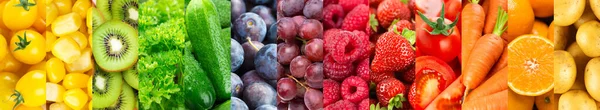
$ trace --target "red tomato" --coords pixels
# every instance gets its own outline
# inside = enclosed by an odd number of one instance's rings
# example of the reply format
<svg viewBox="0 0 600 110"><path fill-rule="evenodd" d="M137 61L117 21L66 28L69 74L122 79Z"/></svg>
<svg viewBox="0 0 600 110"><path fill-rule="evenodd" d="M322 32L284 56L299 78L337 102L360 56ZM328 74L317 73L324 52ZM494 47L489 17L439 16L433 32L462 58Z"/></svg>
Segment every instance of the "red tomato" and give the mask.
<svg viewBox="0 0 600 110"><path fill-rule="evenodd" d="M462 10L462 5L461 0L445 0L445 18L451 20L451 21L455 21L457 18L458 15L458 19L459 19L457 24L457 28L459 28L461 27L461 23L459 14Z"/></svg>
<svg viewBox="0 0 600 110"><path fill-rule="evenodd" d="M422 69L426 67L432 69L433 69L441 73L446 81L445 84L450 85L457 77L453 70L447 63L443 61L438 58L430 56L420 56L422 57L417 57L416 60L415 70L417 71L421 71ZM420 72L416 72L415 77L419 77L420 76Z"/></svg>
<svg viewBox="0 0 600 110"><path fill-rule="evenodd" d="M450 34L447 36L442 34L432 35L430 32L434 30L428 24L421 20L421 22L417 22L418 28L416 28L416 35L419 36L416 40L416 47L420 49L421 55L428 55L437 57L446 62L449 62L456 58L461 52L461 39L459 31L455 25L453 28L445 30ZM446 25L451 24L451 21L447 19L443 19L445 20L444 24ZM434 18L429 21L436 22L438 17Z"/></svg>
<svg viewBox="0 0 600 110"><path fill-rule="evenodd" d="M414 6L415 9L414 10L418 11L424 14L425 16L430 17L438 17L440 12L442 8L441 8L443 1L444 0L416 0ZM413 12L417 15L418 17L418 13L417 12Z"/></svg>

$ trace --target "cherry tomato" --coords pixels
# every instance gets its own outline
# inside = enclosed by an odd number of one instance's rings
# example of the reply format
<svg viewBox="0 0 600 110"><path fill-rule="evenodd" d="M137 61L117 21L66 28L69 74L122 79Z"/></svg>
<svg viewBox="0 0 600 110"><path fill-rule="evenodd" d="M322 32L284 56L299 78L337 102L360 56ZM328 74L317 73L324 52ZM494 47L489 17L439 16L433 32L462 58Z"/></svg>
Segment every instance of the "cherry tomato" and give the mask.
<svg viewBox="0 0 600 110"><path fill-rule="evenodd" d="M17 77L14 73L6 72L1 72L0 75L0 89L14 89L14 87L15 87L18 80L18 75Z"/></svg>
<svg viewBox="0 0 600 110"><path fill-rule="evenodd" d="M23 30L15 33L11 39L9 51L12 51L13 56L14 56L17 60L27 64L36 64L42 61L46 55L45 39L42 35L37 32L33 30Z"/></svg>
<svg viewBox="0 0 600 110"><path fill-rule="evenodd" d="M462 10L462 5L461 0L445 0L445 14L444 16L445 18L450 20L451 21L455 21L457 19L460 19L460 15L459 14ZM459 28L461 27L461 23L460 20L458 20L457 26L455 27Z"/></svg>
<svg viewBox="0 0 600 110"><path fill-rule="evenodd" d="M37 8L35 0L9 0L5 6L4 5L3 16L3 20L6 26L13 31L25 29L32 26L34 22L38 17L38 8Z"/></svg>
<svg viewBox="0 0 600 110"><path fill-rule="evenodd" d="M428 17L438 17L440 12L443 0L416 0L415 3L415 10L420 12L427 16ZM417 14L417 12L414 13Z"/></svg>
<svg viewBox="0 0 600 110"><path fill-rule="evenodd" d="M434 26L441 23L440 22L436 22L438 18L444 20L443 24L446 29L440 29L446 32L447 36L441 33L433 33L433 28L424 21L421 23L417 23L419 26L416 31L418 36L416 45L420 50L421 55L428 55L437 57L441 59L446 62L449 62L456 58L461 52L461 39L459 31L455 26L450 27L451 22L447 19L436 17L429 22L431 23L435 22Z"/></svg>
<svg viewBox="0 0 600 110"><path fill-rule="evenodd" d="M7 54L4 59L0 61L0 67L4 67L2 71L8 72L12 72L15 73L19 71L23 65L20 61L16 60L12 55L13 54ZM18 76L20 76L23 74L18 74Z"/></svg>
<svg viewBox="0 0 600 110"><path fill-rule="evenodd" d="M17 98L18 99L17 104L21 104L32 107L44 105L46 101L45 99L46 95L46 92L38 92L41 91L46 91L46 72L39 70L35 70L27 73L17 82L14 94Z"/></svg>
<svg viewBox="0 0 600 110"><path fill-rule="evenodd" d="M445 62L438 58L431 56L420 56L422 57L417 57L416 60L415 71L420 71L424 68L428 68L436 70L438 72L442 73L443 76L446 80L445 84L451 84L457 77L458 76L454 73L452 68ZM416 72L415 77L419 77L421 75L420 72Z"/></svg>

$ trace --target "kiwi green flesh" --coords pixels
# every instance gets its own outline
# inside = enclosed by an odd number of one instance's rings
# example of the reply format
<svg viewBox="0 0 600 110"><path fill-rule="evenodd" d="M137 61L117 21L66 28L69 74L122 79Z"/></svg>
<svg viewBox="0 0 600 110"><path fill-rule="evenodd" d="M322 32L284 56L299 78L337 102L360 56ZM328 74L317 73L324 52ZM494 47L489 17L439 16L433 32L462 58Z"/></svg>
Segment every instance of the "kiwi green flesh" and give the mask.
<svg viewBox="0 0 600 110"><path fill-rule="evenodd" d="M138 26L138 13L139 15L138 8L138 1L136 0L116 0L114 5L112 7L112 11L113 19L120 20L123 22L127 23L131 26L135 28L139 27Z"/></svg>
<svg viewBox="0 0 600 110"><path fill-rule="evenodd" d="M136 69L137 68L137 64L135 65L131 68L123 72L123 77L124 79L127 83L128 84L133 88L137 90L138 90L139 79L138 78L138 73Z"/></svg>
<svg viewBox="0 0 600 110"><path fill-rule="evenodd" d="M123 83L122 77L121 73L111 73L105 72L99 69L95 69L94 78L93 76L92 83L92 101L95 103L92 103L92 107L95 108L102 108L110 106L113 103L119 98L119 93L121 92Z"/></svg>
<svg viewBox="0 0 600 110"><path fill-rule="evenodd" d="M133 110L135 107L136 100L135 95L131 87L127 84L123 84L121 93L120 94L118 100L113 103L109 107L103 108L94 108L94 110Z"/></svg>
<svg viewBox="0 0 600 110"><path fill-rule="evenodd" d="M96 63L104 70L108 72L118 72L126 70L130 68L137 62L138 56L138 34L137 30L125 23L120 21L114 20L110 20L99 26L94 32L92 38L92 50Z"/></svg>
<svg viewBox="0 0 600 110"><path fill-rule="evenodd" d="M106 20L111 20L112 18L112 6L113 0L97 0L96 5L96 6L101 13L105 16Z"/></svg>
<svg viewBox="0 0 600 110"><path fill-rule="evenodd" d="M104 16L97 8L93 7L92 10L92 29L94 30L99 26L105 22L106 22L105 14Z"/></svg>

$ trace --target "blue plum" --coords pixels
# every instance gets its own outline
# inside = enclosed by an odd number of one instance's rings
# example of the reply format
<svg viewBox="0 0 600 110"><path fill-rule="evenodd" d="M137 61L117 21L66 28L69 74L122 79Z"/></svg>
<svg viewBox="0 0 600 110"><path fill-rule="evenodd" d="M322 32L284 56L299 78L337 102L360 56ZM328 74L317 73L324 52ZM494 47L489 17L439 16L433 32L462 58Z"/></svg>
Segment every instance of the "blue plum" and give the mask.
<svg viewBox="0 0 600 110"><path fill-rule="evenodd" d="M230 48L231 62L231 72L234 72L240 68L243 63L244 59L244 51L242 47L236 40L232 39L230 40L231 44Z"/></svg>
<svg viewBox="0 0 600 110"><path fill-rule="evenodd" d="M265 79L270 80L278 79L282 74L283 68L277 61L277 51L276 49L277 45L275 44L267 44L256 53L254 61L256 71L258 75Z"/></svg>
<svg viewBox="0 0 600 110"><path fill-rule="evenodd" d="M245 102L242 100L236 97L231 97L231 110L249 110L249 109Z"/></svg>
<svg viewBox="0 0 600 110"><path fill-rule="evenodd" d="M243 94L245 94L242 99L246 102L250 109L255 109L262 105L276 105L277 100L277 96L274 88L268 84L263 82L257 82L249 85L245 88L244 89Z"/></svg>
<svg viewBox="0 0 600 110"><path fill-rule="evenodd" d="M239 97L239 94L240 96L242 92L244 87L243 81L241 79L237 74L233 73L231 73L231 87L232 85L231 90L232 92L231 93L232 97Z"/></svg>
<svg viewBox="0 0 600 110"><path fill-rule="evenodd" d="M234 24L236 34L244 39L245 38L251 38L251 40L256 41L262 42L263 41L265 36L266 36L267 27L263 19L257 14L249 12L241 14L235 21ZM242 42L246 42L245 40L241 40Z"/></svg>

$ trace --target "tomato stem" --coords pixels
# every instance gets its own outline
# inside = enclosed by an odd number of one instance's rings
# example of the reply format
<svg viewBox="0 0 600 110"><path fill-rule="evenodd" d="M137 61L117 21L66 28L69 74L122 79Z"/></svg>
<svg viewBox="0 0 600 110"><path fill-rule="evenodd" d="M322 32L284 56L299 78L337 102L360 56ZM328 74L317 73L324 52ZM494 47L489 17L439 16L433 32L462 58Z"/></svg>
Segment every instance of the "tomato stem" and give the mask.
<svg viewBox="0 0 600 110"><path fill-rule="evenodd" d="M13 97L13 96L17 97L13 100L15 103L14 107L13 105L13 110L19 105L22 103L24 103L24 99L20 92L16 90L14 90L15 93L11 95L9 99Z"/></svg>
<svg viewBox="0 0 600 110"><path fill-rule="evenodd" d="M429 25L432 29L432 31L430 31L426 29L424 30L426 31L432 35L437 35L442 34L446 36L452 35L451 34L455 31L452 31L457 23L459 19L458 18L460 15L460 13L458 13L454 21L450 24L446 25L445 22L445 16L444 18L445 12L445 6L443 3L442 6L440 16L436 21L437 22L433 22L430 20L423 14L419 11L417 10L418 13L422 20ZM450 32L447 31L451 30L450 31Z"/></svg>
<svg viewBox="0 0 600 110"><path fill-rule="evenodd" d="M15 43L17 46L17 48L13 51L21 50L25 49L31 42L31 40L29 41L27 41L26 30L23 34L23 37L22 37L18 35L17 35L19 39L19 42L15 42Z"/></svg>
<svg viewBox="0 0 600 110"><path fill-rule="evenodd" d="M27 0L19 0L20 3L14 6L18 7L22 7L27 11L29 11L30 8L28 7L33 6L37 5L35 3L31 3Z"/></svg>

